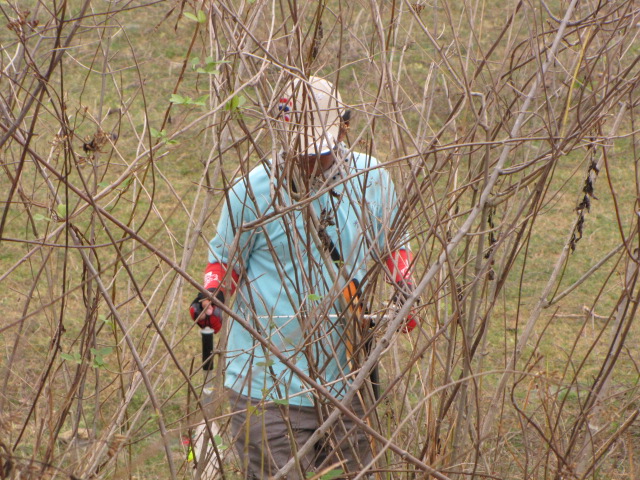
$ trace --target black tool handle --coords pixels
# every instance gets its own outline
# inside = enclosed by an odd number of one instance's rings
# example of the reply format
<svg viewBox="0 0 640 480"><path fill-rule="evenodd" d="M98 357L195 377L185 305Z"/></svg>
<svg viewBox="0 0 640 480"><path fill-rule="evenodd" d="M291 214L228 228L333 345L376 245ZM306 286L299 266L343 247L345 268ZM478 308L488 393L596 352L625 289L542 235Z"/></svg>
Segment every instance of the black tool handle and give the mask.
<svg viewBox="0 0 640 480"><path fill-rule="evenodd" d="M208 371L213 370L213 354L214 332L212 328L206 327L201 329L202 345L202 354L203 370Z"/></svg>

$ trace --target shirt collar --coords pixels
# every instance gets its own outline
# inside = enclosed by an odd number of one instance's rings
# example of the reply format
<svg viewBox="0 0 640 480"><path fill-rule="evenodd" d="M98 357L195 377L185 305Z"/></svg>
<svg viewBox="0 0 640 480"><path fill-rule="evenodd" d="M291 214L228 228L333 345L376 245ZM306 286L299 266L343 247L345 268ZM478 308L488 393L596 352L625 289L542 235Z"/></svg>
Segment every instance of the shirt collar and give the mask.
<svg viewBox="0 0 640 480"><path fill-rule="evenodd" d="M335 147L335 159L332 165L320 175L314 178L310 186L312 192L317 192L324 189L333 189L339 186L348 176L352 167L353 161L353 155L350 149L342 142ZM285 151L280 149L275 162L276 168L282 168L284 165Z"/></svg>

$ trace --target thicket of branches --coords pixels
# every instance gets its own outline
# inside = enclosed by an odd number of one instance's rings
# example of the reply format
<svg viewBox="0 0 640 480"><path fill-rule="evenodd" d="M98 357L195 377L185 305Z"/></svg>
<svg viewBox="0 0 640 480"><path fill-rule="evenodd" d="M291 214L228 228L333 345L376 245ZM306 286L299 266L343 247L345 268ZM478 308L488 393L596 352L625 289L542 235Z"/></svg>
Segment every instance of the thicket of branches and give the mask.
<svg viewBox="0 0 640 480"><path fill-rule="evenodd" d="M374 311L394 317L376 327L377 343L355 380L362 383L375 363L381 366L382 396L364 423L379 454L372 468L387 478L635 478L639 449L638 329L634 322L638 301L638 186L636 130L640 8L633 0L459 2L398 0L286 2L216 0L200 2L48 1L1 2L3 20L0 92L0 126L2 214L0 220L1 266L0 478L185 478L194 474L181 439L204 411L223 428L219 441L227 443L225 405L218 394L213 406L203 409L198 334L186 313L206 260L206 248L229 182L279 151L273 110L287 81L319 74L333 81L355 113L348 141L355 150L371 152L392 172L401 199L396 231L407 229L414 253L416 292L400 312L388 308L392 291L374 264L365 290ZM411 307L425 320L409 337L395 330ZM339 400L322 398L329 412L326 428L337 418ZM228 455L220 475L238 478L233 456ZM222 362L217 362L215 386L219 393ZM220 336L216 357L224 357L224 336Z"/></svg>

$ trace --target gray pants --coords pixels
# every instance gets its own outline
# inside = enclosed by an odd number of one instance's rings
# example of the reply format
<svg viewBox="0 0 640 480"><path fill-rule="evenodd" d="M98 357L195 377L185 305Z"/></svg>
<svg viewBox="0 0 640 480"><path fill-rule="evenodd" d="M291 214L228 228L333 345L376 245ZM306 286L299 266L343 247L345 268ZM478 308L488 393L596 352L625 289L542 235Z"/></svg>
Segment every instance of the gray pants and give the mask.
<svg viewBox="0 0 640 480"><path fill-rule="evenodd" d="M318 411L311 407L289 406L276 405L272 403L265 405L262 401L243 396L229 389L228 394L233 415L230 423L241 465L245 478L265 480L272 476L293 457L297 458L296 466L287 475L287 480L304 480L308 472L319 472L328 468L341 469L345 472L342 478L353 477L363 469L372 459L370 440L362 430L356 427L352 420L343 417L335 423L330 433L316 444L314 449L304 456L296 455L297 451L320 426ZM354 400L352 409L360 419L364 417L364 409L358 400Z"/></svg>

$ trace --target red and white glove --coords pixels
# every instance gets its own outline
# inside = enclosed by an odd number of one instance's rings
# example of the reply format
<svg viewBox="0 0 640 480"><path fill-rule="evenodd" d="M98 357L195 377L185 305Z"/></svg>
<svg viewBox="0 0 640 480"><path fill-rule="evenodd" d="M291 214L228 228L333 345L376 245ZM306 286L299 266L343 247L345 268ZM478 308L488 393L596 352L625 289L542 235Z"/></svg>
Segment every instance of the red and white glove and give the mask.
<svg viewBox="0 0 640 480"><path fill-rule="evenodd" d="M197 322L197 323L200 328L204 328L208 327L213 329L214 333L218 333L222 326L222 311L219 307L209 302L209 298L200 291L190 306L189 311L192 319ZM224 303L224 294L219 290L214 296L222 303ZM216 292L216 289L208 289L208 291L212 293ZM206 302L206 309L204 305Z"/></svg>
<svg viewBox="0 0 640 480"><path fill-rule="evenodd" d="M211 303L208 297L200 291L191 304L189 310L191 318L198 323L200 328L204 328L208 327L213 329L214 333L218 333L222 326L222 311L220 307ZM215 293L215 297L220 303L224 303L225 299L224 291L220 287L222 281L226 274L227 266L222 263L210 263L205 270L204 282L204 286L210 293ZM231 284L230 294L233 295L238 279L238 274L234 271L232 271L233 282Z"/></svg>
<svg viewBox="0 0 640 480"><path fill-rule="evenodd" d="M392 303L396 305L399 310L413 293L415 288L411 276L411 266L413 258L410 251L403 249L393 252L385 261L391 275L389 279L391 283L395 285L396 291L392 299ZM418 324L420 319L416 314L414 310L408 313L406 321L401 331L405 333L411 332Z"/></svg>

